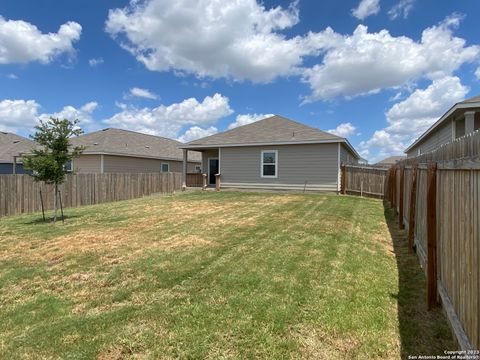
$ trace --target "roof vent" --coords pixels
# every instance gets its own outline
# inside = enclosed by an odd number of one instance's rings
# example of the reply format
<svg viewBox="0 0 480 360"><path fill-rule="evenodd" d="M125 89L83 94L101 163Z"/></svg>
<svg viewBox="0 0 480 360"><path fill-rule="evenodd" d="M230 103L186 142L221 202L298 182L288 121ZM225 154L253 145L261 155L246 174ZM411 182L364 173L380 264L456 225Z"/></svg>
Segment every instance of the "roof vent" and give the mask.
<svg viewBox="0 0 480 360"><path fill-rule="evenodd" d="M99 144L96 142L92 144L95 146Z"/></svg>
<svg viewBox="0 0 480 360"><path fill-rule="evenodd" d="M148 145L144 145L146 146L144 147L149 149L151 147Z"/></svg>
<svg viewBox="0 0 480 360"><path fill-rule="evenodd" d="M14 140L13 143L16 144L20 142L20 140Z"/></svg>

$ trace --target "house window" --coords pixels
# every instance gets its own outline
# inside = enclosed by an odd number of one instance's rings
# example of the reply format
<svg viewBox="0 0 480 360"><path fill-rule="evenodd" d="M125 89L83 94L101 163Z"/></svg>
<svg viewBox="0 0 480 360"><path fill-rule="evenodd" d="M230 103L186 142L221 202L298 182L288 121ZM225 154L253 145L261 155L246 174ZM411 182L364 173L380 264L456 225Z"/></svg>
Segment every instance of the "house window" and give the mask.
<svg viewBox="0 0 480 360"><path fill-rule="evenodd" d="M278 173L277 169L278 165L278 150L263 150L261 153L261 177L268 178L276 178Z"/></svg>
<svg viewBox="0 0 480 360"><path fill-rule="evenodd" d="M474 123L474 130L480 130L480 112L476 112L475 114Z"/></svg>
<svg viewBox="0 0 480 360"><path fill-rule="evenodd" d="M67 172L73 172L73 162L74 161L71 160L67 161L64 165L64 170Z"/></svg>
<svg viewBox="0 0 480 360"><path fill-rule="evenodd" d="M170 172L169 163L162 163L161 166L161 172Z"/></svg>
<svg viewBox="0 0 480 360"><path fill-rule="evenodd" d="M455 123L455 138L459 138L465 135L465 119L460 119L462 120L457 120Z"/></svg>
<svg viewBox="0 0 480 360"><path fill-rule="evenodd" d="M201 166L197 165L195 167L195 172L200 173L201 173Z"/></svg>

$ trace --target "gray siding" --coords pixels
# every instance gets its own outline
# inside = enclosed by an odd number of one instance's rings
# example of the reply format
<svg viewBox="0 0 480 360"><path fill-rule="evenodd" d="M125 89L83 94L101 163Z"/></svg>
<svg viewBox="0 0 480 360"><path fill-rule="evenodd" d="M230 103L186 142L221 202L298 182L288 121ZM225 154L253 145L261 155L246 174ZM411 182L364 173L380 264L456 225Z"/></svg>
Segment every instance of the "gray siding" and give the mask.
<svg viewBox="0 0 480 360"><path fill-rule="evenodd" d="M207 150L202 152L202 173L208 173L208 158L218 158L218 150L216 149L214 150Z"/></svg>
<svg viewBox="0 0 480 360"><path fill-rule="evenodd" d="M101 155L82 155L73 160L73 166L76 173L101 173Z"/></svg>
<svg viewBox="0 0 480 360"><path fill-rule="evenodd" d="M452 141L453 135L452 120L448 120L436 129L426 138L408 152L407 155L409 157L413 157L419 155L418 152L420 149L420 155L434 150L440 146L444 144L448 143Z"/></svg>
<svg viewBox="0 0 480 360"><path fill-rule="evenodd" d="M118 156L104 155L104 173L141 173L160 172L162 162L170 164L170 172L182 172L182 162L178 161L155 159L131 157ZM187 172L194 172L195 166L197 164L189 162L187 168Z"/></svg>
<svg viewBox="0 0 480 360"><path fill-rule="evenodd" d="M104 173L143 173L160 172L162 162L163 163L170 163L170 172L182 172L182 161L177 161L143 158L122 156L104 155L103 166ZM101 173L101 155L82 155L73 161L76 173ZM195 167L198 163L189 162L187 168L187 172L195 172Z"/></svg>
<svg viewBox="0 0 480 360"><path fill-rule="evenodd" d="M322 190L337 191L339 170L338 163L338 143L330 143L328 144L288 145L221 148L220 153L220 170L222 182L222 187L241 187L291 189L302 189L307 181L307 190ZM261 178L261 150L278 150L278 178Z"/></svg>
<svg viewBox="0 0 480 360"><path fill-rule="evenodd" d="M352 164L357 164L358 162L358 160L354 155L345 145L341 144L340 158L341 162L341 163Z"/></svg>

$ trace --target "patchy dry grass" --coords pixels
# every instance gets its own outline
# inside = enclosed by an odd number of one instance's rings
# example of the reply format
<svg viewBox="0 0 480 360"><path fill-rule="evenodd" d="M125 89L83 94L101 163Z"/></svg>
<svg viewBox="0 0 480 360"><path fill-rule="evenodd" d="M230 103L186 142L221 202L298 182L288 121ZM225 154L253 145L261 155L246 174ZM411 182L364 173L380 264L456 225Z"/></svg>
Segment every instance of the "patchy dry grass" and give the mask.
<svg viewBox="0 0 480 360"><path fill-rule="evenodd" d="M104 359L147 358L292 358L301 359L344 358L399 358L419 350L425 355L454 347L443 315L439 312L426 314L423 299L425 284L414 256L402 250L402 234L393 231L380 201L320 194L233 192L209 193L196 192L163 197L155 197L67 210L66 225L43 224L37 214L0 219L0 358L73 358Z"/></svg>

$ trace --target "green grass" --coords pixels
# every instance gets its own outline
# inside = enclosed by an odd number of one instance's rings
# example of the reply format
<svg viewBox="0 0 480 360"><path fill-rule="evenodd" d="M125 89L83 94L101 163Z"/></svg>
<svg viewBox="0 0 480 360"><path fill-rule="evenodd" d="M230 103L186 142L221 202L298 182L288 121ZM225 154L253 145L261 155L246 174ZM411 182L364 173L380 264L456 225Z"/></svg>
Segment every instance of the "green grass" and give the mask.
<svg viewBox="0 0 480 360"><path fill-rule="evenodd" d="M391 216L380 201L336 195L238 192L194 192L163 197L154 197L67 210L65 225L39 222L38 213L0 219L0 358L77 358L81 359L160 358L272 358L399 358L411 354L433 354L454 347L446 321L440 311L427 313L424 300L425 282L414 256L406 252L403 235L394 229Z"/></svg>

